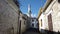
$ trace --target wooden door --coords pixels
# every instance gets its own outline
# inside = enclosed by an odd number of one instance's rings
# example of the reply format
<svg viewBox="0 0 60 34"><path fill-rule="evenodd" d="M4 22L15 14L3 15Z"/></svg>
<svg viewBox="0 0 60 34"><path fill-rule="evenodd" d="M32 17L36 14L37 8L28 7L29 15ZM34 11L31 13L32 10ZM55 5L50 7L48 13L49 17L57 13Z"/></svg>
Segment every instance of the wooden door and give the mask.
<svg viewBox="0 0 60 34"><path fill-rule="evenodd" d="M50 13L48 16L48 22L49 30L52 31L53 29L52 19L52 15Z"/></svg>

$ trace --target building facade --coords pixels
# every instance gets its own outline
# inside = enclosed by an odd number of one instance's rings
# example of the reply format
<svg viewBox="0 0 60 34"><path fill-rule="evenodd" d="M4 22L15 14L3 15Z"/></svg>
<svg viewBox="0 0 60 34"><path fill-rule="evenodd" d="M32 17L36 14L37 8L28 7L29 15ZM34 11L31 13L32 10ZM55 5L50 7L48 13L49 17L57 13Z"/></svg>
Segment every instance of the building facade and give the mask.
<svg viewBox="0 0 60 34"><path fill-rule="evenodd" d="M34 17L32 17L31 20L31 25L30 23L31 27L32 28L38 28L38 19Z"/></svg>
<svg viewBox="0 0 60 34"><path fill-rule="evenodd" d="M38 16L39 24L39 30L44 29L42 30L47 30L57 32L59 31L60 33L60 0L48 0L50 1L47 0L46 4L44 6L40 11L39 18Z"/></svg>
<svg viewBox="0 0 60 34"><path fill-rule="evenodd" d="M20 20L19 18L20 22L21 26L20 24L21 28L21 34L25 31L27 30L25 29L29 28L27 26L29 22L28 21L28 16L26 14L20 13Z"/></svg>
<svg viewBox="0 0 60 34"><path fill-rule="evenodd" d="M0 34L18 34L19 30L18 32L19 28L18 26L18 22L19 18L18 20L19 14L19 8L18 7L13 0L0 0Z"/></svg>

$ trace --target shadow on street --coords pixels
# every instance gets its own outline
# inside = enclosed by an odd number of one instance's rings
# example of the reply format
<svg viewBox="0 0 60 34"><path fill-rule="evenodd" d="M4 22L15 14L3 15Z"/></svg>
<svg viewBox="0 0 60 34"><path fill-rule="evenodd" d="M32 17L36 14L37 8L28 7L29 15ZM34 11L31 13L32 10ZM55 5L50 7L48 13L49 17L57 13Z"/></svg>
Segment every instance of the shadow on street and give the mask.
<svg viewBox="0 0 60 34"><path fill-rule="evenodd" d="M24 32L22 33L25 34L39 34L39 30L34 28L30 28L28 29Z"/></svg>

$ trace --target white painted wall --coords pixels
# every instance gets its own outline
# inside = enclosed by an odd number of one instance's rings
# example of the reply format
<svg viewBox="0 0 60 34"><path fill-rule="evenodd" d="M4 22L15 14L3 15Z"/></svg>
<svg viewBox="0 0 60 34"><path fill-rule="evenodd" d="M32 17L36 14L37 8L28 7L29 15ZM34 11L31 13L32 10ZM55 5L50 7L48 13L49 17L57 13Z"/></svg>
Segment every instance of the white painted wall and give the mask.
<svg viewBox="0 0 60 34"><path fill-rule="evenodd" d="M48 16L51 12L52 17L53 29L53 31L57 32L60 31L60 4L55 0L49 5L49 6L44 13L46 14L43 14L47 17L46 18L45 20L47 21L43 21L47 23L47 24L44 25L48 25ZM44 26L48 29L49 29L48 26Z"/></svg>
<svg viewBox="0 0 60 34"><path fill-rule="evenodd" d="M53 27L53 31L58 32L59 31L60 33L60 6L59 8L60 4L56 1L56 3L52 6L53 12L51 13L52 15Z"/></svg>
<svg viewBox="0 0 60 34"><path fill-rule="evenodd" d="M45 25L44 18L44 14L42 13L38 20L39 20L39 30L44 29L45 29ZM42 20L42 27L41 24L41 18Z"/></svg>
<svg viewBox="0 0 60 34"><path fill-rule="evenodd" d="M39 20L39 30L44 29L45 29L49 30L48 25L48 16L51 12L52 17L53 29L53 31L58 32L59 31L60 33L60 4L56 1L58 0L54 0L48 7L44 13L45 14L42 13L38 20ZM41 25L41 18L42 20L42 28Z"/></svg>

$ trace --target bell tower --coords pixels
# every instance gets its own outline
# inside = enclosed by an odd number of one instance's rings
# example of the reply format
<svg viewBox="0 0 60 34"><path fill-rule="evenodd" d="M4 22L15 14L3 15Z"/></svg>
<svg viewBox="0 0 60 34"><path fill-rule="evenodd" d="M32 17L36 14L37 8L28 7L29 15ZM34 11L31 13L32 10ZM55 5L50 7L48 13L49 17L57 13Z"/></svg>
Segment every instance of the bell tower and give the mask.
<svg viewBox="0 0 60 34"><path fill-rule="evenodd" d="M28 6L28 16L31 17L31 7L29 3Z"/></svg>

